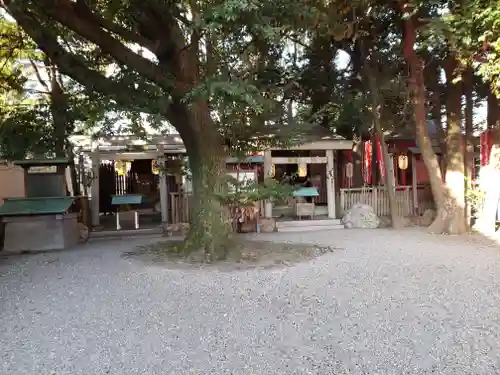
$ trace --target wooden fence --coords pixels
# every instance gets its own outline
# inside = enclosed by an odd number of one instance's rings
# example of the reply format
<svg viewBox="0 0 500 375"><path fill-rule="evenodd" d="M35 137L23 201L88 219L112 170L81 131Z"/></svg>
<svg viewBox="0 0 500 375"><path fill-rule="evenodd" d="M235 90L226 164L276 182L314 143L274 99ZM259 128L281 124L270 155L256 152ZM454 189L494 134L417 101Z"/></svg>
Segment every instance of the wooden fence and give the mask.
<svg viewBox="0 0 500 375"><path fill-rule="evenodd" d="M337 204L339 204L338 213L341 216L351 207L358 202L372 206L378 216L386 216L390 215L388 193L385 187L366 187L362 188L340 189L340 193L337 196ZM414 205L414 200L413 191L411 186L398 186L395 191L398 214L402 216L421 215L426 209L433 208L433 204L432 195L428 187L418 187L416 196L417 206ZM189 222L191 194L173 192L175 193L169 193L170 197L169 207L171 220L173 224ZM263 212L263 207L260 211Z"/></svg>
<svg viewBox="0 0 500 375"><path fill-rule="evenodd" d="M172 192L174 193L169 193L170 197L169 207L171 214L171 220L172 224L184 223L188 223L190 219L190 206L191 194L182 193L176 192Z"/></svg>
<svg viewBox="0 0 500 375"><path fill-rule="evenodd" d="M340 205L339 210L341 215L356 203L360 203L369 205L373 207L377 215L382 216L390 215L388 191L385 187L366 187L362 188L340 189L340 195L339 199ZM398 215L402 216L421 215L425 210L433 207L432 195L426 186L417 188L416 196L414 197L412 186L400 186L396 188L395 192ZM417 204L415 206L415 199Z"/></svg>

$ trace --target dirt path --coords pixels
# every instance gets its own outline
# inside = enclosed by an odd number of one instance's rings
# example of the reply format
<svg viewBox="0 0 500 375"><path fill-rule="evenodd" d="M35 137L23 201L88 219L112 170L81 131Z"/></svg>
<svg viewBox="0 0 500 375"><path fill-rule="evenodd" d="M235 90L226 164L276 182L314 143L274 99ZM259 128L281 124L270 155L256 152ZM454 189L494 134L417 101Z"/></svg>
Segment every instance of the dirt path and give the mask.
<svg viewBox="0 0 500 375"><path fill-rule="evenodd" d="M1 374L121 374L394 374L500 374L500 251L483 240L430 236L417 230L394 232L387 230L337 231L260 235L261 239L289 242L306 242L332 246L339 250L290 267L227 272L203 269L172 269L124 257L122 253L156 239L94 241L77 251L0 259L0 345L2 349Z"/></svg>

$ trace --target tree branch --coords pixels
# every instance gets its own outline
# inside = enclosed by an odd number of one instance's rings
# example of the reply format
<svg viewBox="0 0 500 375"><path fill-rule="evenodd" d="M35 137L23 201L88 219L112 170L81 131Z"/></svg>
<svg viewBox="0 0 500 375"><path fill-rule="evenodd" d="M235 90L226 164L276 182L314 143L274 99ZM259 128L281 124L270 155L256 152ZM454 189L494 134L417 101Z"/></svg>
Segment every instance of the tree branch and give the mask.
<svg viewBox="0 0 500 375"><path fill-rule="evenodd" d="M171 75L166 72L158 65L132 51L109 33L103 30L97 22L91 23L87 16L85 19L81 17L76 13L72 3L68 0L37 0L44 4L43 12L66 27L99 46L103 51L113 57L117 62L125 65L134 70L147 79L157 84L165 90L170 90L174 87Z"/></svg>
<svg viewBox="0 0 500 375"><path fill-rule="evenodd" d="M121 106L127 109L137 109L145 112L166 114L168 112L170 101L164 98L160 99L155 103L148 91L152 92L157 91L155 87L146 87L142 90L134 89L127 85L120 82L116 82L89 68L79 59L64 50L57 40L57 37L43 27L37 19L29 12L25 10L20 10L14 6L8 6L9 11L19 24L44 52L59 68L60 72L72 78L88 88L92 88L97 91L113 99Z"/></svg>
<svg viewBox="0 0 500 375"><path fill-rule="evenodd" d="M118 35L127 41L132 42L145 47L152 51L154 53L154 49L157 43L146 38L141 35L126 29L95 14L89 7L86 0L77 0L76 3L72 4L74 10L77 15L91 23L99 25L100 27Z"/></svg>

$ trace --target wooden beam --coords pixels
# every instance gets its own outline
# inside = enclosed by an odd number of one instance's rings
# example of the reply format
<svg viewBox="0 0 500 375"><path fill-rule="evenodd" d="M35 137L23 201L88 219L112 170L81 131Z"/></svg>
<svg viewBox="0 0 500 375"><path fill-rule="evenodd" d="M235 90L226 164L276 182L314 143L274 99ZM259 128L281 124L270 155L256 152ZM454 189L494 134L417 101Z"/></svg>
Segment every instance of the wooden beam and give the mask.
<svg viewBox="0 0 500 375"><path fill-rule="evenodd" d="M302 163L311 164L326 164L327 162L327 157L273 157L272 159L272 163L275 164L298 164Z"/></svg>
<svg viewBox="0 0 500 375"><path fill-rule="evenodd" d="M320 140L318 141L305 143L299 145L282 148L271 148L271 150L352 150L353 144L353 140Z"/></svg>

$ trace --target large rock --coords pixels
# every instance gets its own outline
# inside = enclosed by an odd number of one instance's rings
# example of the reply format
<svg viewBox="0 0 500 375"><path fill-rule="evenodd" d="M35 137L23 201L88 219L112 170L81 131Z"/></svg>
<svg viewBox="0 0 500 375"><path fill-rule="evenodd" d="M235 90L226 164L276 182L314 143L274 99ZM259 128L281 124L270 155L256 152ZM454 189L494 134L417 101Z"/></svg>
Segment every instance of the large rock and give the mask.
<svg viewBox="0 0 500 375"><path fill-rule="evenodd" d="M364 204L355 204L347 211L341 221L344 225L344 227L349 229L354 228L364 228L373 229L378 228L380 224L380 220L371 206Z"/></svg>
<svg viewBox="0 0 500 375"><path fill-rule="evenodd" d="M420 218L419 223L420 226L427 227L431 225L436 217L436 211L431 209L426 209Z"/></svg>
<svg viewBox="0 0 500 375"><path fill-rule="evenodd" d="M271 233L276 231L276 222L274 218L261 218L260 221L260 232L263 233Z"/></svg>

